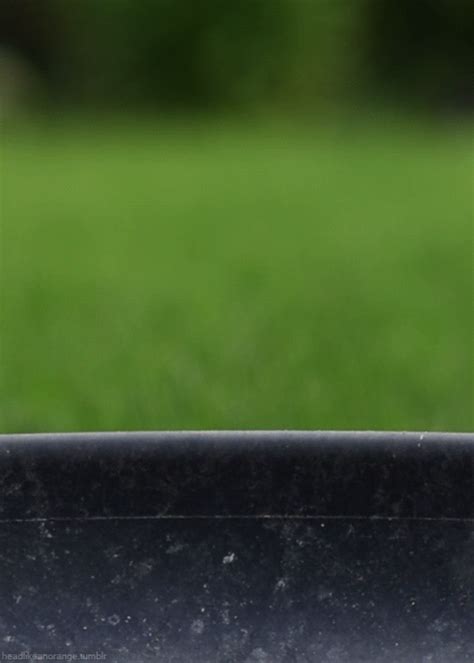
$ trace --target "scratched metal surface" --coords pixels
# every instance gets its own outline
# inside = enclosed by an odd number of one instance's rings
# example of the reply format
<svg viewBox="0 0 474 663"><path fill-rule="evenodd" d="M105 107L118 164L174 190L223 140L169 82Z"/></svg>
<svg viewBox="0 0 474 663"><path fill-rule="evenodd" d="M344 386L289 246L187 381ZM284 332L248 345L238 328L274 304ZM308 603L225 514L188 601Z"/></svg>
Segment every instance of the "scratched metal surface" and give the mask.
<svg viewBox="0 0 474 663"><path fill-rule="evenodd" d="M235 662L302 663L318 661L415 661L444 663L474 660L474 436L465 434L280 432L214 433L203 432L28 436L0 436L0 650L2 657L47 654L58 660L157 661L182 663Z"/></svg>

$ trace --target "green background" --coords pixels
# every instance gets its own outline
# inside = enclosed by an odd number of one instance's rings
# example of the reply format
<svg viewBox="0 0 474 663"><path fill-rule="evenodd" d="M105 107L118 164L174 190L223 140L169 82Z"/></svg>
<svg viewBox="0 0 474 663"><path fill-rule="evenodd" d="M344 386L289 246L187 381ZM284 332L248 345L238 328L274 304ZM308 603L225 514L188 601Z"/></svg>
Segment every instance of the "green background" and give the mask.
<svg viewBox="0 0 474 663"><path fill-rule="evenodd" d="M471 130L381 123L295 127L287 123L159 124L141 119L139 124L129 121L13 126L4 138L4 213L2 227L2 335L1 426L3 431L182 428L295 428L467 430L472 426L472 203L470 182Z"/></svg>
<svg viewBox="0 0 474 663"><path fill-rule="evenodd" d="M3 0L0 4L0 428L1 432L207 428L289 428L470 430L473 424L473 326L472 67L474 36L474 4L467 0Z"/></svg>

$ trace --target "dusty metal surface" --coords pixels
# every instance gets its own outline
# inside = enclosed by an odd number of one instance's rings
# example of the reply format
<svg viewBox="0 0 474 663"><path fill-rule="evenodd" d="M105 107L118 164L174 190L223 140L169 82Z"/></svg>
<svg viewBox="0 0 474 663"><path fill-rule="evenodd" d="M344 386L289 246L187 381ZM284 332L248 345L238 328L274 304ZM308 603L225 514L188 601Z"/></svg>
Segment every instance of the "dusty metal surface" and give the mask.
<svg viewBox="0 0 474 663"><path fill-rule="evenodd" d="M0 436L0 656L5 660L70 660L194 662L239 662L298 663L332 661L412 661L445 663L474 660L474 437L469 434L280 432L212 433L180 433Z"/></svg>

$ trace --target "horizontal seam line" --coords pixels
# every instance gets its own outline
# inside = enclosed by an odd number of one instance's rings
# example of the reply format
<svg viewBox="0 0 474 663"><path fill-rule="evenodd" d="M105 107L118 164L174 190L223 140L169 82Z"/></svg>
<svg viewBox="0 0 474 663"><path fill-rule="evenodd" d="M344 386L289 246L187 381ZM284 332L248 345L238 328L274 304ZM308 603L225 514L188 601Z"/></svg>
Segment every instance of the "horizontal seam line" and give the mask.
<svg viewBox="0 0 474 663"><path fill-rule="evenodd" d="M130 521L175 520L291 520L342 521L347 520L370 521L399 522L455 522L474 523L474 517L458 517L442 516L438 517L422 516L350 515L344 515L264 514L247 515L243 514L196 514L192 515L174 514L135 515L70 516L53 516L22 518L12 518L0 519L0 524L19 523L72 522Z"/></svg>

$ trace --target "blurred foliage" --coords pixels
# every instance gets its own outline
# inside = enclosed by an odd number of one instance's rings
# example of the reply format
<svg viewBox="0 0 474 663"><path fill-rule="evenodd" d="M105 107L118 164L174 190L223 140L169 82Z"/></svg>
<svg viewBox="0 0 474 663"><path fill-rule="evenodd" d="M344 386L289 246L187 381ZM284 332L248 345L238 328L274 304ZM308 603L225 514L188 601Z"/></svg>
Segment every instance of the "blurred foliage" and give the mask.
<svg viewBox="0 0 474 663"><path fill-rule="evenodd" d="M163 106L204 107L274 104L313 106L328 101L376 94L453 105L470 106L469 75L474 37L474 4L465 0L292 0L103 0L2 0L0 7L0 47L12 49L42 75L50 97L78 103L125 105L140 103Z"/></svg>
<svg viewBox="0 0 474 663"><path fill-rule="evenodd" d="M474 3L470 0L370 0L369 9L370 22L367 34L366 60L376 82L389 94L409 94L415 98L458 107L472 107L473 102L472 71L474 36Z"/></svg>

